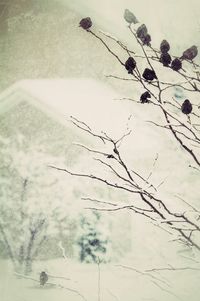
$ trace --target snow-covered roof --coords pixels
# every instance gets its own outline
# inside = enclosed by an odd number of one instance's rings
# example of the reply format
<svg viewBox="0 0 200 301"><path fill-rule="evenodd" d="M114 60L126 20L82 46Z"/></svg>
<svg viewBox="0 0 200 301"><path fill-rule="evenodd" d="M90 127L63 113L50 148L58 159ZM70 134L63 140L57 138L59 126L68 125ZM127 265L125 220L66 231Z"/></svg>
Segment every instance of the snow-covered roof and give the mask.
<svg viewBox="0 0 200 301"><path fill-rule="evenodd" d="M3 109L7 110L15 104L24 100L28 101L46 111L47 113L55 115L60 121L69 119L71 115L81 120L86 122L94 128L105 130L112 127L116 133L124 127L130 114L127 105L117 100L120 96L113 90L104 84L91 79L42 79L40 80L25 80L18 82L3 92L0 96L0 113Z"/></svg>
<svg viewBox="0 0 200 301"><path fill-rule="evenodd" d="M18 103L22 101L26 101L37 107L53 118L67 127L71 127L69 121L70 115L88 124L94 132L99 133L104 132L114 139L120 139L127 131L127 127L133 130L131 137L127 137L124 147L126 147L130 153L134 152L144 157L143 151L145 150L146 155L151 157L151 153L155 154L155 148L158 152L166 143L165 139L153 128L146 122L154 113L154 107L146 106L139 106L135 103L120 99L124 95L119 95L107 85L92 79L72 79L52 79L30 80L25 80L18 82L0 94L0 113L4 112ZM147 139L151 143L146 143ZM159 145L157 142L159 138Z"/></svg>

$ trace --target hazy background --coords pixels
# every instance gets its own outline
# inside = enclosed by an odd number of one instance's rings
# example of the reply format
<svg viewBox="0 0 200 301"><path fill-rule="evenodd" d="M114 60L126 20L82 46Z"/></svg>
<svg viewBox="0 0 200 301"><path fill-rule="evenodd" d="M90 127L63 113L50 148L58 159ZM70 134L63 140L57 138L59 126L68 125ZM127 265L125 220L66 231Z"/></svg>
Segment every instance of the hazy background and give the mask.
<svg viewBox="0 0 200 301"><path fill-rule="evenodd" d="M101 44L91 36L78 27L80 19L86 16L90 16L93 21L94 29L102 29L115 35L130 46L135 44L134 40L130 35L126 23L123 18L124 9L128 8L133 11L141 23L146 23L152 36L152 45L158 47L161 40L165 38L169 40L172 50L175 55L180 55L184 49L194 44L199 45L199 40L200 24L199 19L200 13L198 1L193 0L189 1L182 0L170 1L116 1L112 0L108 1L103 0L101 1L92 0L88 1L46 0L42 1L36 0L14 0L10 1L1 1L0 53L1 55L1 78L0 89L2 90L12 84L21 79L33 78L55 78L78 77L90 77L108 82L120 91L127 92L128 85L105 78L105 75L112 74L121 74L121 68L111 55L110 56Z"/></svg>
<svg viewBox="0 0 200 301"><path fill-rule="evenodd" d="M76 225L69 218L60 232L60 219L77 216L82 209L79 202L82 195L99 196L108 200L126 201L126 196L117 193L113 195L110 191L87 182L72 179L62 174L49 173L49 169L37 169L38 160L46 165L52 162L82 169L97 167L88 161L86 154L72 148L70 144L79 141L93 144L68 124L67 118L71 113L90 123L99 130L103 128L116 135L123 133L130 115L133 117L128 124L133 130L122 149L127 161L147 176L150 172L154 159L159 151L159 158L153 180L158 185L162 180L166 180L160 191L161 195L173 197L173 204L181 205L174 196L175 192L188 197L198 205L199 197L199 186L195 171L185 172L185 168L189 162L188 157L177 155L177 146L169 136L144 122L153 114L152 108L145 109L141 112L139 107L130 102L120 103L112 99L125 96L138 97L138 90L127 82L107 78L106 75L124 76L124 70L99 42L78 26L80 19L87 16L91 17L95 32L101 29L114 35L131 47L135 47L135 41L130 35L123 17L125 7L132 10L140 21L146 24L152 37L152 45L158 47L163 38L169 40L173 54L178 56L187 48L194 44L200 47L200 1L170 0L164 1L90 0L86 1L66 0L14 0L0 3L0 91L4 93L0 97L1 112L0 129L2 138L1 143L2 158L11 155L13 161L11 165L17 172L18 177L31 174L37 180L31 188L28 209L34 208L38 209L42 197L44 210L48 214L52 206L59 204L58 220L50 228L50 238L41 251L32 271L32 278L37 280L42 269L55 276L68 277L72 283L61 280L61 284L75 290L80 290L90 300L98 300L98 265L77 264L77 250L72 247L75 242ZM157 300L161 301L188 300L199 301L199 271L179 271L173 274L166 273L157 275L161 284L167 279L163 290L148 276L142 276L137 271L120 268L114 263L126 264L143 270L149 267L165 267L170 263L176 266L191 265L195 266L195 262L181 257L182 247L167 242L164 234L142 219L122 212L112 216L113 254L114 264L102 266L102 301L123 300ZM50 300L81 300L80 296L50 287L42 289L32 279L16 278L7 260L5 252L1 250L2 254L0 274L0 293L3 297L3 301ZM19 200L21 182L13 180L12 168L8 174L7 165L10 159L5 163L2 175L8 184L1 194L2 205L9 205L10 214L6 226L18 244L24 238L19 235L24 231L15 234L15 224L11 222L19 211L11 209ZM65 261L58 246L61 237L70 257ZM106 222L101 222L100 229L108 231ZM18 101L20 106L11 106ZM57 235L59 229L59 239Z"/></svg>

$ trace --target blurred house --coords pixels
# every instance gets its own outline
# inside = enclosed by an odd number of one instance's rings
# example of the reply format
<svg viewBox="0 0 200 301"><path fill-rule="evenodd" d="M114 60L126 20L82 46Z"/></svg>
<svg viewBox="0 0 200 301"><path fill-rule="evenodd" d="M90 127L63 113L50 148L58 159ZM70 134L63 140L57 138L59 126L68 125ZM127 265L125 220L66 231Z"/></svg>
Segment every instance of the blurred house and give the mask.
<svg viewBox="0 0 200 301"><path fill-rule="evenodd" d="M90 161L87 161L87 152L73 144L80 143L89 146L95 146L96 141L87 134L72 125L70 118L72 115L82 121L87 122L89 126L99 131L108 127L109 122L115 122L117 116L121 113L121 122L126 118L127 114L118 104L114 108L112 97L115 97L115 93L106 86L93 80L82 80L71 79L67 80L25 80L17 83L9 88L0 95L0 139L8 139L8 148L10 144L10 152L14 141L18 143L17 139L23 136L23 142L16 151L26 153L33 149L37 148L37 152L41 155L41 166L44 166L44 173L40 181L41 188L38 192L42 195L35 196L42 202L49 202L57 202L56 198L61 198L65 204L62 214L62 220L69 217L69 223L62 226L57 220L57 230L54 230L52 236L50 235L38 253L40 258L46 257L48 252L48 256L60 256L60 251L58 247L59 240L63 240L69 256L73 257L75 240L79 225L73 221L74 211L81 212L82 208L81 200L81 196L98 198L105 201L115 200L122 195L117 195L107 188L92 181L86 181L81 178L74 178L61 172L49 170L45 165L61 164L58 166L68 168L72 170L89 172L90 166ZM117 215L116 219L114 214L104 214L113 247L113 254L114 258L124 255L131 249L130 228L130 220L129 215L123 213ZM47 180L54 171L55 173L55 179L58 183L54 186L45 188ZM13 185L11 197L13 201L20 196L20 190L16 197ZM115 128L114 134L120 133L120 117ZM34 166L34 158L30 157L28 164ZM40 193L44 184L44 194ZM22 162L27 159L21 157ZM84 214L87 216L87 212L83 210ZM1 158L1 165L4 159L5 158ZM59 181L64 184L60 186ZM36 177L41 178L40 174ZM55 234L58 230L59 235ZM85 189L87 183L87 192ZM1 173L1 177L5 176Z"/></svg>
<svg viewBox="0 0 200 301"><path fill-rule="evenodd" d="M146 14L143 3L134 3L130 0L124 1L105 1L35 0L18 0L6 1L0 0L0 91L4 91L0 96L0 136L14 140L19 133L25 138L25 149L37 146L46 157L53 157L60 158L67 167L87 170L91 165L85 158L85 152L73 146L74 142L93 144L89 137L73 127L69 120L71 115L87 123L95 130L99 131L103 130L112 136L120 138L126 128L128 118L133 115L133 138L126 140L125 158L145 176L150 173L155 156L159 153L159 162L152 180L158 185L166 178L166 183L176 195L179 185L179 178L175 172L174 166L179 166L177 173L183 175L181 168L181 156L174 155L175 144L170 137L164 136L162 130L153 128L145 122L154 116L155 110L151 107L144 106L141 115L141 108L132 103L115 101L122 97L131 97L138 101L142 91L128 81L120 81L106 77L108 75L127 76L124 69L113 56L109 54L101 43L78 26L80 19L89 15L93 20L95 32L101 29L114 35L129 43L130 49L134 49L134 40L130 35L123 17L123 8L129 8L135 12L141 22L145 22L152 36L152 41L157 43L158 48L161 38L166 38L170 41L173 51L179 55L185 47L198 39L197 23L191 22L189 16L184 24L188 34L180 42L177 38L183 30L184 10L172 10L170 4L167 11L167 2L159 7L158 18L154 19L154 13ZM160 239L155 240L156 247L152 244L153 236L150 231L146 231L149 225L144 226L143 219L139 227L135 228L137 223L135 215L132 221L134 240L130 239L130 220L128 214L113 213L113 222L112 232L115 250L121 254L131 249L132 243L135 253L138 237L143 244L147 236L150 242L146 243L153 249L160 249ZM99 187L100 188L85 192L93 196L95 192L106 200L114 200L121 197ZM90 78L110 83L120 95L93 80L84 80L79 78ZM82 180L78 179L78 184L74 183L75 189L74 194L78 200L82 194ZM175 17L180 24L174 28L174 23L163 17L168 11L171 19ZM194 195L191 185L186 186L184 193L189 192ZM109 41L112 50L120 51L113 42ZM128 57L126 53L119 55L124 62ZM166 161L170 172L170 177L166 172ZM155 3L149 8L155 11ZM68 187L70 182L65 174ZM166 190L162 184L161 192ZM72 77L77 79L65 80ZM189 10L185 10L188 17ZM189 28L188 22L192 24Z"/></svg>

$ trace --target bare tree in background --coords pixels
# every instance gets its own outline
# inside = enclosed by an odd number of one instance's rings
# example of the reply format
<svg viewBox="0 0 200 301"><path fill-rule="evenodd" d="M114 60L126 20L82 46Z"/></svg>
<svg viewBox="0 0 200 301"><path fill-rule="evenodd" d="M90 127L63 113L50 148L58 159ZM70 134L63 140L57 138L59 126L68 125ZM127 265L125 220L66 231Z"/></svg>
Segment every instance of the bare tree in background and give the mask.
<svg viewBox="0 0 200 301"><path fill-rule="evenodd" d="M11 260L15 271L22 273L29 274L32 270L33 263L38 257L44 256L48 260L51 250L47 252L43 243L48 243L55 242L55 235L57 240L62 239L61 231L66 231L74 233L74 226L70 227L72 221L66 218L67 212L61 205L63 200L64 182L60 181L58 186L56 175L45 174L44 168L49 160L47 153L36 142L35 146L31 145L27 147L26 142L26 138L20 134L16 135L14 139L0 137L0 150L1 158L0 162L1 176L0 199L0 234L1 252ZM65 239L69 238L69 234L65 234ZM54 253L58 248L55 246Z"/></svg>

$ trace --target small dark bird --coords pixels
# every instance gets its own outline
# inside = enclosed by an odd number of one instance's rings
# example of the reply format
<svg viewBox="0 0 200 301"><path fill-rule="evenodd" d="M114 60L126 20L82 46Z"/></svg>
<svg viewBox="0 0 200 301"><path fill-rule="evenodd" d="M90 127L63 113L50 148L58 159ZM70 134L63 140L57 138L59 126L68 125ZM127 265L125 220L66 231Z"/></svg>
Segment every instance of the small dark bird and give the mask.
<svg viewBox="0 0 200 301"><path fill-rule="evenodd" d="M172 60L170 55L166 52L167 53L162 53L160 57L160 60L159 60L163 65L164 66L169 66L171 62L171 60Z"/></svg>
<svg viewBox="0 0 200 301"><path fill-rule="evenodd" d="M149 81L151 81L155 79L157 79L156 73L154 72L155 71L147 68L146 68L143 73L142 75L144 78L145 79Z"/></svg>
<svg viewBox="0 0 200 301"><path fill-rule="evenodd" d="M134 70L136 66L136 62L133 57L129 57L125 63L125 67L129 74L133 74L133 70Z"/></svg>
<svg viewBox="0 0 200 301"><path fill-rule="evenodd" d="M80 21L79 26L86 30L87 30L92 26L92 22L90 17L85 17L87 18L84 18Z"/></svg>
<svg viewBox="0 0 200 301"><path fill-rule="evenodd" d="M150 46L151 44L150 45L151 40L151 36L148 34L147 34L143 37L141 37L141 41L143 42L143 46L144 45Z"/></svg>
<svg viewBox="0 0 200 301"><path fill-rule="evenodd" d="M192 60L197 56L198 52L197 46L193 45L193 46L184 51L180 59Z"/></svg>
<svg viewBox="0 0 200 301"><path fill-rule="evenodd" d="M139 23L139 22L135 16L130 10L126 9L125 9L124 13L124 17L125 21L129 23L130 25L131 23L135 24Z"/></svg>
<svg viewBox="0 0 200 301"><path fill-rule="evenodd" d="M139 26L136 32L137 37L140 39L144 38L148 33L147 28L145 24L141 24L143 25Z"/></svg>
<svg viewBox="0 0 200 301"><path fill-rule="evenodd" d="M192 104L191 103L187 98L183 103L181 107L181 111L185 114L187 115L191 113L192 111Z"/></svg>
<svg viewBox="0 0 200 301"><path fill-rule="evenodd" d="M44 286L45 284L48 280L48 276L46 272L44 271L43 270L40 274L40 285Z"/></svg>
<svg viewBox="0 0 200 301"><path fill-rule="evenodd" d="M163 53L167 53L170 49L170 44L165 40L163 40L160 45L160 51Z"/></svg>
<svg viewBox="0 0 200 301"><path fill-rule="evenodd" d="M149 103L150 99L148 99L152 97L151 96L149 92L147 91L143 93L140 97L141 104L142 103Z"/></svg>
<svg viewBox="0 0 200 301"><path fill-rule="evenodd" d="M177 71L181 69L182 67L182 61L181 63L180 59L176 58L172 61L171 66L171 68L175 71Z"/></svg>

